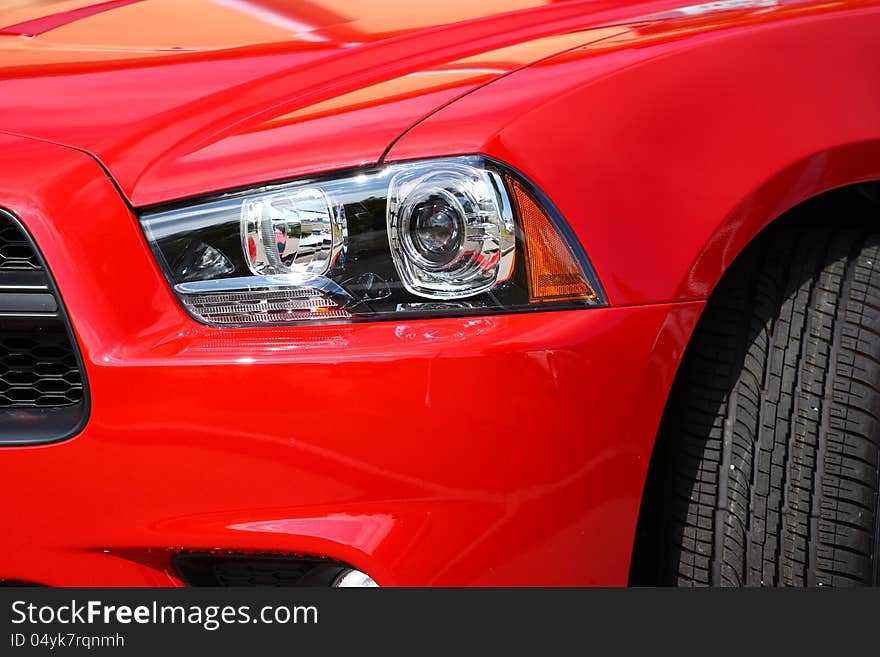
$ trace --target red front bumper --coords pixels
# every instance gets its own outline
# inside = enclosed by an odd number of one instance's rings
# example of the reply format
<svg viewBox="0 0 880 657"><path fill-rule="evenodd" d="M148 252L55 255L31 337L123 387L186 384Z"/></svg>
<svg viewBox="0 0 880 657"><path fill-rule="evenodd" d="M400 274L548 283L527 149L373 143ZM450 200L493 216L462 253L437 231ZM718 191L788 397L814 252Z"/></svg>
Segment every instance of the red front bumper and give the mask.
<svg viewBox="0 0 880 657"><path fill-rule="evenodd" d="M471 318L258 330L215 330L196 324L181 311L157 268L133 216L100 168L86 155L35 142L0 137L4 175L0 181L0 205L16 213L32 233L56 279L83 352L91 394L91 418L81 435L56 445L0 448L0 497L6 501L0 543L0 577L58 585L175 585L171 556L180 549L315 554L351 563L385 585L625 584L643 482L658 422L681 354L702 306L702 302ZM52 176L36 164L52 161Z"/></svg>

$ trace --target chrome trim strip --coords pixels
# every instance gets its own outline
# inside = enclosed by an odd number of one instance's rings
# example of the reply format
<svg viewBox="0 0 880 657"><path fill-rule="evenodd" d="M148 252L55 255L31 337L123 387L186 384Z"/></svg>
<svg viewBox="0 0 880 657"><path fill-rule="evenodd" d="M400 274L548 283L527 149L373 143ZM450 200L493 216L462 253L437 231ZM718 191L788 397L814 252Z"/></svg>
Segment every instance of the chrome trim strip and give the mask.
<svg viewBox="0 0 880 657"><path fill-rule="evenodd" d="M181 283L175 285L174 289L178 294L193 295L198 295L222 292L241 291L253 291L277 288L294 288L314 290L316 294L322 294L336 300L338 305L343 306L354 300L350 294L332 280L324 276L302 273L283 274L259 276L238 277Z"/></svg>

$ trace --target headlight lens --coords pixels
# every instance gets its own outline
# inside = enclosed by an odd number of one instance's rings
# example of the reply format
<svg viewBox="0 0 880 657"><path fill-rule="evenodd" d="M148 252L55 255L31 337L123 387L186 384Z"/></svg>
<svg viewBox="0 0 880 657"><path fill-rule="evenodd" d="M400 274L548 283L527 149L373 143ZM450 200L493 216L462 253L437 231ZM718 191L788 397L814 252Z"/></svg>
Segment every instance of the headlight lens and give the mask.
<svg viewBox="0 0 880 657"><path fill-rule="evenodd" d="M400 315L454 315L602 305L605 299L587 260L548 201L518 174L503 165L475 156L409 162L215 195L211 198L146 210L140 218L145 234L176 294L193 317L211 325L240 326L384 318Z"/></svg>
<svg viewBox="0 0 880 657"><path fill-rule="evenodd" d="M507 280L512 272L515 258L515 225L501 175L497 172L456 161L417 164L397 172L390 177L388 200L388 227L391 253L405 289L420 297L453 299L470 297L486 291Z"/></svg>
<svg viewBox="0 0 880 657"><path fill-rule="evenodd" d="M341 208L334 208L320 188L308 187L260 195L243 200L241 208L241 233L250 271L257 276L269 274L300 273L323 274L329 270L343 248Z"/></svg>

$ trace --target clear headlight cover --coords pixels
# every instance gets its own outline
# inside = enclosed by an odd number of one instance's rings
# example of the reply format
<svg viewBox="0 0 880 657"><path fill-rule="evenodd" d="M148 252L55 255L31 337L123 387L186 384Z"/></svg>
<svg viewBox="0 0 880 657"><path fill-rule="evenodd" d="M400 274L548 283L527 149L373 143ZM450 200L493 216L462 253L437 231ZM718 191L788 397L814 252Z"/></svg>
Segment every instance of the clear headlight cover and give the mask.
<svg viewBox="0 0 880 657"><path fill-rule="evenodd" d="M604 305L604 296L586 257L549 201L521 176L509 168L477 155L400 163L236 191L144 210L139 217L148 241L178 298L194 318L208 324L222 326L271 325L421 316L478 314Z"/></svg>

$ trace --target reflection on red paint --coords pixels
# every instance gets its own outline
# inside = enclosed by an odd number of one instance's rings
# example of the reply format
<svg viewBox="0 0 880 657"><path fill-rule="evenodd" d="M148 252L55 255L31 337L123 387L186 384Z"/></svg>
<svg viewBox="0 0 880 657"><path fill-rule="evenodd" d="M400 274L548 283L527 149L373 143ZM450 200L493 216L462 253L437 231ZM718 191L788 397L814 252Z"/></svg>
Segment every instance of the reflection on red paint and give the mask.
<svg viewBox="0 0 880 657"><path fill-rule="evenodd" d="M389 533L394 525L393 517L386 514L364 515L352 515L343 513L329 515L325 517L280 519L232 524L228 529L236 531L272 533L315 538L344 543L371 555Z"/></svg>

